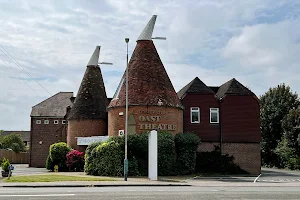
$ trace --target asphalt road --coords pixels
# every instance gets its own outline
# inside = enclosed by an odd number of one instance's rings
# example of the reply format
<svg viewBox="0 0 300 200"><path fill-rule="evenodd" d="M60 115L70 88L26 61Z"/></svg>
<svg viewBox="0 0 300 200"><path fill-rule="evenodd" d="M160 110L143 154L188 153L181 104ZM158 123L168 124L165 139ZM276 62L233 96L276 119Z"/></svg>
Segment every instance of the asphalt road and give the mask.
<svg viewBox="0 0 300 200"><path fill-rule="evenodd" d="M217 200L228 200L241 199L245 200L250 199L273 199L271 200L282 199L288 200L295 199L300 199L300 191L298 187L190 187L184 186L186 187L108 187L86 188L0 188L0 199L18 200L37 200L41 199L52 200L56 199L61 200L81 200L86 199L90 200L107 199L113 200L120 199L160 199L173 200L182 199L191 200L195 199L199 200L203 199L208 200L208 199Z"/></svg>

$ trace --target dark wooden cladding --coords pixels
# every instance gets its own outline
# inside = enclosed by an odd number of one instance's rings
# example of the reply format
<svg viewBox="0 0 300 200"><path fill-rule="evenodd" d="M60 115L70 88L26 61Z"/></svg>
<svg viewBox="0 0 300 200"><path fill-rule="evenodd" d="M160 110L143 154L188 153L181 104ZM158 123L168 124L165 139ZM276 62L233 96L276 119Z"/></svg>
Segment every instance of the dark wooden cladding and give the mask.
<svg viewBox="0 0 300 200"><path fill-rule="evenodd" d="M259 112L260 114L259 102L255 96L245 96L231 95L227 95L223 100L221 104L221 114L222 122L223 138L223 142L261 142L260 123L260 119Z"/></svg>
<svg viewBox="0 0 300 200"><path fill-rule="evenodd" d="M214 94L185 94L187 95L183 98L184 112L184 118L183 116L184 121L183 124L184 132L193 132L197 134L201 139L201 141L212 142L220 141L219 140L219 124L210 124L210 108L218 108L218 102L216 98L215 99ZM199 107L200 109L200 123L192 124L190 118L190 108L193 107Z"/></svg>
<svg viewBox="0 0 300 200"><path fill-rule="evenodd" d="M184 106L184 119L183 124L184 132L194 132L200 137L202 142L220 142L220 129L219 124L210 124L210 108L219 108L220 117L222 125L222 142L260 142L261 140L259 114L259 104L257 98L254 96L226 95L220 104L213 94L188 94L188 92L182 101ZM190 120L190 107L200 107L200 124L192 124Z"/></svg>

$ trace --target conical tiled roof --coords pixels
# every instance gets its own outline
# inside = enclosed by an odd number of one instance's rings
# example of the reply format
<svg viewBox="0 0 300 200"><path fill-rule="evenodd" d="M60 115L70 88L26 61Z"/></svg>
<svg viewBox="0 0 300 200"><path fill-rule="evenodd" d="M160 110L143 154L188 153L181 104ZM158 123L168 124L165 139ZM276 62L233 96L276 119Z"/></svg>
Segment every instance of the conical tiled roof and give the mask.
<svg viewBox="0 0 300 200"><path fill-rule="evenodd" d="M254 95L254 93L246 87L239 82L234 78L232 79L220 86L216 95L218 98L222 98L226 95L245 95L249 96Z"/></svg>
<svg viewBox="0 0 300 200"><path fill-rule="evenodd" d="M68 119L106 119L107 117L106 109L108 103L104 84L100 68L98 65L98 63L100 48L101 47L97 46L89 62L83 78L79 89L72 108L70 111Z"/></svg>
<svg viewBox="0 0 300 200"><path fill-rule="evenodd" d="M182 107L181 102L178 97L171 82L162 62L159 56L152 40L151 39L153 30L148 28L148 32L151 32L151 34L145 34L148 38L143 38L140 36L137 42L137 44L130 60L128 70L128 105L158 105L158 102L162 102L162 105L167 106L178 107ZM126 84L125 77L126 74L124 73L122 80L113 100L110 103L108 107L125 106L125 102L126 98L125 94ZM152 24L154 18L152 18L148 24ZM152 29L153 29L154 25L151 25Z"/></svg>
<svg viewBox="0 0 300 200"><path fill-rule="evenodd" d="M180 98L181 98L187 93L203 93L212 94L215 92L212 89L207 86L197 77L194 79L184 87L177 93L179 97Z"/></svg>

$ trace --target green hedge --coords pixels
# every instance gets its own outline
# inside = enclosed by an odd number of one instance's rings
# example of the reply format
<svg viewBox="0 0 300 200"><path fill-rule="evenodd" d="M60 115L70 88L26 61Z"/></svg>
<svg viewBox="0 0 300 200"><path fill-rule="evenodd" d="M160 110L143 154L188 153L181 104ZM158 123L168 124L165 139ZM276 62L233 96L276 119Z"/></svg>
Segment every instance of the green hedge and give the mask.
<svg viewBox="0 0 300 200"><path fill-rule="evenodd" d="M185 175L186 174L191 174L195 172L196 162L197 155L196 154L197 149L199 144L200 144L200 140L199 137L192 133L180 133L175 136L175 144L176 148L177 158L176 164L177 174Z"/></svg>
<svg viewBox="0 0 300 200"><path fill-rule="evenodd" d="M176 138L176 149L175 146L174 136L170 133L162 131L158 133L158 175L161 176L176 175L177 173L176 168L179 168L181 174L193 173L195 171L196 159L196 150L199 143L199 138L192 134L179 134ZM123 169L125 142L124 137L110 137L106 143L93 143L87 148L85 156L85 172L90 175L113 176L123 176ZM138 134L128 135L128 155L129 167L128 176L148 176L148 133ZM176 153L178 157L176 161Z"/></svg>

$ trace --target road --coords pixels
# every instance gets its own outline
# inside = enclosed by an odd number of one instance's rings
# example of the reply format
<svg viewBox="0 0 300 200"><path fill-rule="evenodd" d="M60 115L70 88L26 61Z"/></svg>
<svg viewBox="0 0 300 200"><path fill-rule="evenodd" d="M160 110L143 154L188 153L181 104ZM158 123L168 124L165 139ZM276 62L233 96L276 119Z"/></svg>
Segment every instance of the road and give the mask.
<svg viewBox="0 0 300 200"><path fill-rule="evenodd" d="M0 188L0 199L6 200L37 200L41 199L52 200L56 199L61 200L81 200L86 199L90 200L107 199L113 200L120 199L167 199L165 200L182 199L191 200L195 199L199 200L203 199L208 200L208 199L217 200L228 200L241 199L245 200L250 199L273 199L271 200L282 199L288 200L295 199L300 199L300 191L298 187L201 187L186 186L182 187L110 187L78 188Z"/></svg>

